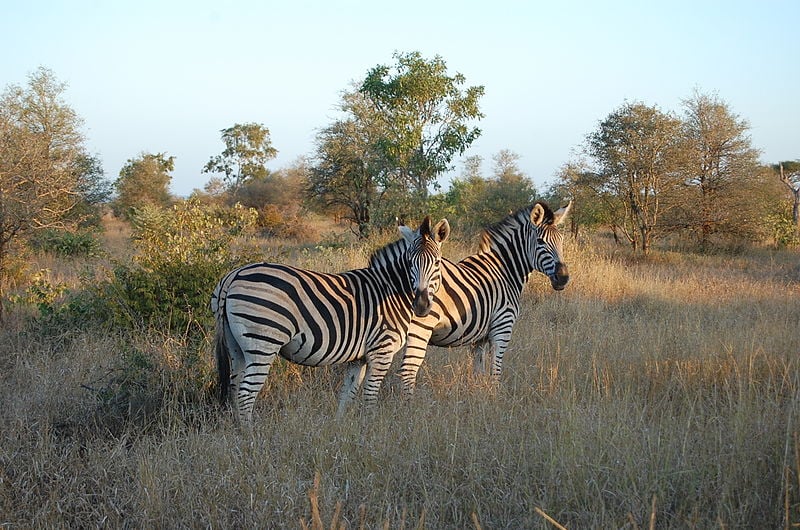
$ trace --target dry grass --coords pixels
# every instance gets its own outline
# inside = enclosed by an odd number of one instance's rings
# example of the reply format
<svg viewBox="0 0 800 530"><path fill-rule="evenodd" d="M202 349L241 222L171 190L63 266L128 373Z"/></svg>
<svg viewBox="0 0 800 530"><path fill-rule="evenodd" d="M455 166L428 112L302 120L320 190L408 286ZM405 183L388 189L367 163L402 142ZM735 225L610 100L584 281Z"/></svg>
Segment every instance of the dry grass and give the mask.
<svg viewBox="0 0 800 530"><path fill-rule="evenodd" d="M433 349L421 371L417 396L408 404L399 397L399 382L389 379L377 410L352 409L341 422L333 419L342 369L304 369L281 364L258 404L253 430L241 429L198 388L177 359L196 346L153 330L134 336L105 331L40 333L18 321L0 332L0 527L7 528L544 528L790 528L800 522L800 371L799 367L800 278L797 253L763 253L731 257L660 254L645 262L599 247L569 248L572 282L565 292L554 293L540 276L531 280L498 387L476 374L464 349ZM319 269L360 266L367 252L321 253L311 250L290 258ZM151 371L125 387L120 360L134 351L154 361ZM196 369L211 370L209 341L201 346L208 364ZM459 257L471 249L452 247L446 254Z"/></svg>

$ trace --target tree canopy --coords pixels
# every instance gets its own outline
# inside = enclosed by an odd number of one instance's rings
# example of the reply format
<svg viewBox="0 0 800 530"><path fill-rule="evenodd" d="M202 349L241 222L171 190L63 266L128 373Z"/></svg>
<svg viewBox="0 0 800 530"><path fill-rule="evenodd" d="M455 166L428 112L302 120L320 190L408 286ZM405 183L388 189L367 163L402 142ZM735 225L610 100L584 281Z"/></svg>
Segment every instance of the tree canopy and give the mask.
<svg viewBox="0 0 800 530"><path fill-rule="evenodd" d="M625 214L618 222L634 249L640 248L643 253L648 253L653 232L658 228L662 211L662 199L677 181L677 165L680 159L678 145L680 121L656 108L639 103L626 103L609 115L587 139L589 152L598 165L598 175L602 178L598 190L607 191L619 201L620 211Z"/></svg>
<svg viewBox="0 0 800 530"><path fill-rule="evenodd" d="M212 157L204 167L203 172L208 173L223 173L225 181L233 192L237 191L247 179L264 177L267 172L266 163L277 155L277 150L272 146L269 129L262 124L253 123L237 124L221 131L221 138L226 147L221 154Z"/></svg>
<svg viewBox="0 0 800 530"><path fill-rule="evenodd" d="M49 69L40 68L29 75L26 86L9 85L0 98L0 318L10 247L37 229L64 226L68 215L82 199L80 187L81 177L85 173L81 165L85 160L84 136L81 132L82 120L63 98L66 88Z"/></svg>
<svg viewBox="0 0 800 530"><path fill-rule="evenodd" d="M647 252L653 239L670 234L687 234L703 248L712 242L739 242L760 240L767 231L765 221L776 208L775 202L777 181L758 161L759 152L752 146L747 122L732 112L729 106L715 95L708 95L696 92L682 102L683 116L678 116L641 103L626 103L610 114L587 138L585 148L586 160L565 165L560 174L560 187L575 197L583 196L585 205L579 205L573 218L608 223L617 235L620 231L637 251Z"/></svg>
<svg viewBox="0 0 800 530"><path fill-rule="evenodd" d="M114 210L116 214L126 219L130 219L136 210L146 206L167 207L172 203L172 198L169 192L169 185L172 178L170 174L174 169L174 156L168 156L164 153L142 153L137 157L128 160L121 170L118 178L115 182L117 197L114 203Z"/></svg>
<svg viewBox="0 0 800 530"><path fill-rule="evenodd" d="M470 123L483 117L478 103L484 92L484 86L473 86L462 89L467 79L461 74L448 75L446 62L439 55L427 61L419 52L394 53L395 65L378 65L369 71L359 90L369 103L375 118L381 125L382 135L375 147L386 165L386 175L393 177L384 186L394 185L412 193L418 203L424 204L428 194L428 189L438 175L451 168L453 157L462 154L479 137L481 130Z"/></svg>

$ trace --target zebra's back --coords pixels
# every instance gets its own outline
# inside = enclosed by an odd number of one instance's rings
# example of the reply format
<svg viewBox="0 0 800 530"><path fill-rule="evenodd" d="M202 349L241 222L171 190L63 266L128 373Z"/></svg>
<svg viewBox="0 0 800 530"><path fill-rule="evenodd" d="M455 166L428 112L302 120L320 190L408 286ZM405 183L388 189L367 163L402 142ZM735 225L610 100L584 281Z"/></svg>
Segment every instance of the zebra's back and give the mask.
<svg viewBox="0 0 800 530"><path fill-rule="evenodd" d="M405 296L404 307L408 305L408 296L403 293L393 293L380 288L365 269L340 274L332 274L310 271L283 264L262 263L242 267L222 280L220 290L224 295L224 312L229 326L235 336L240 337L240 346L251 353L262 353L267 356L277 345L279 355L295 363L311 366L327 365L352 361L363 357L366 344L374 337L379 319L385 319L386 307L392 307L391 298ZM400 324L410 321L410 316L400 316Z"/></svg>

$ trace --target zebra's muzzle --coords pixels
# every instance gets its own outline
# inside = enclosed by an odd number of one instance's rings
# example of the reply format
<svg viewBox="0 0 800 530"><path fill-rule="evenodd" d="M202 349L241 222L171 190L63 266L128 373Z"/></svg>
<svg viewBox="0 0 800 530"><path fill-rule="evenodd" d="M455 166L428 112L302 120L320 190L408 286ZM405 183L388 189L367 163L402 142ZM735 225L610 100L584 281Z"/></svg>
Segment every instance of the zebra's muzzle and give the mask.
<svg viewBox="0 0 800 530"><path fill-rule="evenodd" d="M416 291L412 305L412 310L417 317L425 317L430 313L432 306L432 299L427 289L424 289Z"/></svg>
<svg viewBox="0 0 800 530"><path fill-rule="evenodd" d="M559 263L556 268L555 273L550 277L551 285L554 290L563 290L566 286L569 281L569 274L567 266L563 263Z"/></svg>

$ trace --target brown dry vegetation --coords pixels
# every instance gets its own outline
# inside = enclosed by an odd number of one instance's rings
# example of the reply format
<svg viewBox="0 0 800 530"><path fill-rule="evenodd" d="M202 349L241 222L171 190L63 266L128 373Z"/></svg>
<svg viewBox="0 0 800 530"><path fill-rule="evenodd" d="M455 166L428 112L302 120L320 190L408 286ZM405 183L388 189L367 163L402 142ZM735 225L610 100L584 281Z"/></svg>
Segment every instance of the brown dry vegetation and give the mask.
<svg viewBox="0 0 800 530"><path fill-rule="evenodd" d="M26 322L21 310L9 316L0 338L0 528L553 528L553 520L569 528L784 528L800 523L800 351L800 261L795 251L712 256L660 253L643 262L596 243L568 248L572 282L563 293L552 292L543 277L532 277L506 360L502 383L496 388L474 372L466 349L432 349L420 374L417 394L411 402L401 400L397 380L388 379L377 410L352 409L341 422L333 419L342 369L304 369L278 364L257 407L253 431L240 428L212 400L210 336L199 344L149 328L133 334L109 330L41 329ZM286 258L319 269L359 266L365 251L297 252ZM189 373L181 359L191 352L203 355L202 374ZM444 253L457 258L472 250L453 242ZM145 373L131 373L138 358L144 359Z"/></svg>

